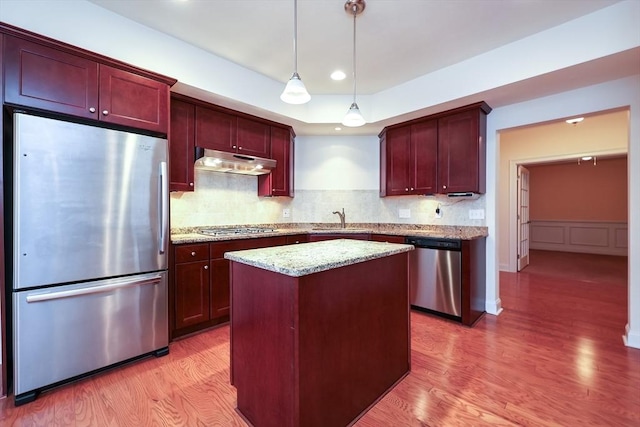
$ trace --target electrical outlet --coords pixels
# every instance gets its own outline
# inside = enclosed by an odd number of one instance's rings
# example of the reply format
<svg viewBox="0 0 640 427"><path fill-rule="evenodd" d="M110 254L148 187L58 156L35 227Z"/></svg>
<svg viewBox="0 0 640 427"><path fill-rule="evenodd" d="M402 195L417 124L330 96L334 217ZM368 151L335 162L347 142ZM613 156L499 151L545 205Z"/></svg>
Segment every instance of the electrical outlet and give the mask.
<svg viewBox="0 0 640 427"><path fill-rule="evenodd" d="M435 218L438 219L442 218L442 209L440 205L439 203L435 211Z"/></svg>
<svg viewBox="0 0 640 427"><path fill-rule="evenodd" d="M399 209L398 212L399 218L411 218L411 214L410 209Z"/></svg>
<svg viewBox="0 0 640 427"><path fill-rule="evenodd" d="M485 217L485 213L484 209L472 209L470 210L469 211L469 219L484 219Z"/></svg>
<svg viewBox="0 0 640 427"><path fill-rule="evenodd" d="M282 210L282 217L285 218L289 218L290 216L290 209L286 208Z"/></svg>

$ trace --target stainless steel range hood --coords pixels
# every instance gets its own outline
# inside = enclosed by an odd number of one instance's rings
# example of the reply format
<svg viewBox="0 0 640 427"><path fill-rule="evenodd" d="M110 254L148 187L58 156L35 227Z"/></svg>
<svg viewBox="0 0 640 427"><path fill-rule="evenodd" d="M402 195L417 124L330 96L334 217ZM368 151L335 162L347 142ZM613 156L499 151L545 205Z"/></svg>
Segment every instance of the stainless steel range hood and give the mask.
<svg viewBox="0 0 640 427"><path fill-rule="evenodd" d="M276 160L251 156L235 153L231 153L208 149L204 149L204 156L197 159L194 166L197 169L248 175L260 175L269 174L276 166Z"/></svg>

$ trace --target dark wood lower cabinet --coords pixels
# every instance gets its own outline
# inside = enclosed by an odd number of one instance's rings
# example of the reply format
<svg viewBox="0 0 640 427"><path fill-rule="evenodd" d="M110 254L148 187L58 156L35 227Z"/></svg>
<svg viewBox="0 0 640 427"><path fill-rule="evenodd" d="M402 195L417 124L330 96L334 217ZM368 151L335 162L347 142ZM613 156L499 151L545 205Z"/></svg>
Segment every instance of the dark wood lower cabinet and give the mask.
<svg viewBox="0 0 640 427"><path fill-rule="evenodd" d="M210 302L211 318L217 319L224 318L228 318L230 311L230 297L229 278L230 274L229 269L229 261L224 259L214 259L210 261L212 274L211 287L211 295Z"/></svg>
<svg viewBox="0 0 640 427"><path fill-rule="evenodd" d="M225 252L284 245L299 242L307 235L296 235L294 236L281 236L234 240L206 243L177 245L173 246L174 255L172 296L173 306L173 322L171 326L171 339L197 332L229 321L230 307L230 262L224 259Z"/></svg>
<svg viewBox="0 0 640 427"><path fill-rule="evenodd" d="M232 382L237 390L237 410L254 426L308 427L348 426L409 372L410 364L410 343L407 274L407 254L403 253L298 277L292 277L232 261L232 282L233 316L231 323L231 346Z"/></svg>
<svg viewBox="0 0 640 427"><path fill-rule="evenodd" d="M210 317L210 309L209 305L210 293L209 283L210 283L209 260L186 263L179 263L175 265L176 289L177 289L175 301L175 318L176 328L183 328L192 325L208 321Z"/></svg>

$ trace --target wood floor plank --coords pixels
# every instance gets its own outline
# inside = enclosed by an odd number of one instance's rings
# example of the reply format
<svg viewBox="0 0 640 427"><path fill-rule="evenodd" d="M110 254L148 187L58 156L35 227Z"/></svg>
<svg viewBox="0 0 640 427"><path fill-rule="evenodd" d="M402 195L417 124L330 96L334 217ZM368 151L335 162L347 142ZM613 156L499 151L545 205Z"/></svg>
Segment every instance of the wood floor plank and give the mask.
<svg viewBox="0 0 640 427"><path fill-rule="evenodd" d="M534 252L531 266L521 273L500 273L500 294L504 310L500 316L484 315L472 329L448 320L417 312L411 314L412 354L412 372L355 423L355 427L496 426L587 426L626 427L640 425L640 350L625 347L621 338L627 319L626 260L607 258L603 261L612 271L591 265L597 258L566 254ZM170 343L168 356L140 360L43 393L35 402L15 408L12 399L0 399L0 426L203 426L240 427L246 425L235 410L236 392L229 382L229 327L223 326Z"/></svg>

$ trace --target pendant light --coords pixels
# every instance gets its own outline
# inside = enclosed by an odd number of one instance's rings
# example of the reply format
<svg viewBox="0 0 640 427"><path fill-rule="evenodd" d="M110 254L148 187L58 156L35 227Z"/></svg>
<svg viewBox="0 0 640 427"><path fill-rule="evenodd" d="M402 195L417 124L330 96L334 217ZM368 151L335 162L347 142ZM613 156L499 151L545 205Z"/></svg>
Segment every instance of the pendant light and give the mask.
<svg viewBox="0 0 640 427"><path fill-rule="evenodd" d="M366 5L365 0L347 0L344 6L346 12L352 14L353 14L353 101L349 109L342 122L343 125L349 127L356 127L364 125L366 122L360 111L356 101L356 23L356 17L365 9Z"/></svg>
<svg viewBox="0 0 640 427"><path fill-rule="evenodd" d="M280 97L281 100L290 104L303 104L307 102L311 99L310 95L307 91L305 86L300 77L297 71L297 0L294 0L294 36L293 40L294 54L294 71L292 75Z"/></svg>

